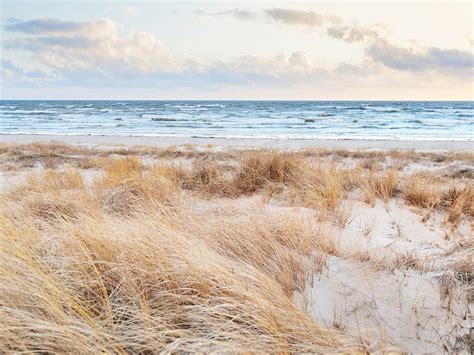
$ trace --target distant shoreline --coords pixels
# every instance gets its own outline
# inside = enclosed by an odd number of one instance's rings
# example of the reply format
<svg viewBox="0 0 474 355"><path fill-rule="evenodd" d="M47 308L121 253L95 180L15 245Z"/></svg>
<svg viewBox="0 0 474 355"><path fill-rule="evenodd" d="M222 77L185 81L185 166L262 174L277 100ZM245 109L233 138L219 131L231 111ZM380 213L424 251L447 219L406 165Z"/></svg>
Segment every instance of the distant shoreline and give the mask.
<svg viewBox="0 0 474 355"><path fill-rule="evenodd" d="M49 142L53 141L73 144L92 145L122 145L126 146L145 145L163 147L188 144L205 145L209 144L226 147L251 147L285 149L302 149L306 148L333 149L366 149L399 150L440 151L474 151L474 141L443 140L439 141L434 140L356 139L345 138L337 139L296 139L290 138L286 139L276 138L220 138L198 137L175 137L141 136L97 135L66 135L20 134L0 134L0 143L18 143Z"/></svg>

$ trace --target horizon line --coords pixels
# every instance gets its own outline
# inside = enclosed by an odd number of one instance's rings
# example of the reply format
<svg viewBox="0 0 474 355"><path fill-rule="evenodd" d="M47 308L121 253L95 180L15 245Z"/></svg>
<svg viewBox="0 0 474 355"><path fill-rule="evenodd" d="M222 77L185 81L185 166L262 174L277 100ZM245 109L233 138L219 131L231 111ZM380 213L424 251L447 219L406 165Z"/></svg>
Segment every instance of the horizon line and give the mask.
<svg viewBox="0 0 474 355"><path fill-rule="evenodd" d="M165 102L174 101L187 101L191 102L195 101L206 102L204 101L221 102L474 102L474 99L441 100L435 100L427 99L415 100L393 99L316 99L4 99L0 98L0 102L3 101L136 101L134 102L147 101Z"/></svg>

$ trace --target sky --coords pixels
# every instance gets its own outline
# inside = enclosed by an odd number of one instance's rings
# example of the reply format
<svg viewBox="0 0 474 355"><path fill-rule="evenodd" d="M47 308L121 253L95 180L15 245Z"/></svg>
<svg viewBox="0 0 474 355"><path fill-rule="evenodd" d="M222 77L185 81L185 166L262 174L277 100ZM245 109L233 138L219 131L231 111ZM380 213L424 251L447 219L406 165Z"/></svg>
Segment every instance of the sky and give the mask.
<svg viewBox="0 0 474 355"><path fill-rule="evenodd" d="M472 2L442 1L374 1L238 2L88 1L44 1L2 0L0 18L1 63L2 79L0 90L0 99L105 99L316 100L474 100L474 35Z"/></svg>

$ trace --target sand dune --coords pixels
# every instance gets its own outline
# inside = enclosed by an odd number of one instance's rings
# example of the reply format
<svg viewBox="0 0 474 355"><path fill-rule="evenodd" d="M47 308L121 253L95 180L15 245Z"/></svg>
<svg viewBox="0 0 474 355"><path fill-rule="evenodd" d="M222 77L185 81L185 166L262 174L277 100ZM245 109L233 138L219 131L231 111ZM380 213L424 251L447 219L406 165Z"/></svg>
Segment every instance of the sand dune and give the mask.
<svg viewBox="0 0 474 355"><path fill-rule="evenodd" d="M12 351L200 351L365 352L389 351L469 353L474 286L472 282L474 195L472 152L307 149L287 151L187 145L163 148L152 146L103 146L95 147L57 143L0 144L0 187L2 192L0 214L0 318L0 347Z"/></svg>

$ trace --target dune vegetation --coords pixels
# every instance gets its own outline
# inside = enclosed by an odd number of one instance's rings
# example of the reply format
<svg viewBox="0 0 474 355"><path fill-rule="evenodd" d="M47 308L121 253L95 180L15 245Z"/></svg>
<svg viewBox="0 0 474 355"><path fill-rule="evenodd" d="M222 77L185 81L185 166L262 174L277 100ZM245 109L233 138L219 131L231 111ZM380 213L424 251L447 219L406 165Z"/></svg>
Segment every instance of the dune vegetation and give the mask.
<svg viewBox="0 0 474 355"><path fill-rule="evenodd" d="M293 152L185 147L158 148L142 147L99 149L55 144L0 145L0 166L4 179L0 201L0 347L4 352L192 352L196 351L303 352L364 352L410 350L391 336L372 337L354 327L323 323L313 317L305 301L314 285L313 275L323 274L330 260L346 260L383 273L412 272L417 275L436 274L436 286L444 306L456 318L461 305L474 300L472 223L474 218L474 184L470 170L456 169L460 165L472 166L474 156L469 153L434 153L362 151L301 151ZM395 202L417 215L424 224L436 219L449 247L444 254L427 255L414 249L378 249L346 242L339 235L353 224L356 202L370 210L380 205L383 210ZM462 351L468 347L463 326L447 341L439 340L439 349ZM375 232L369 222L361 226L361 239L368 240ZM435 167L431 169L409 169L415 164ZM402 226L392 228L402 237Z"/></svg>

